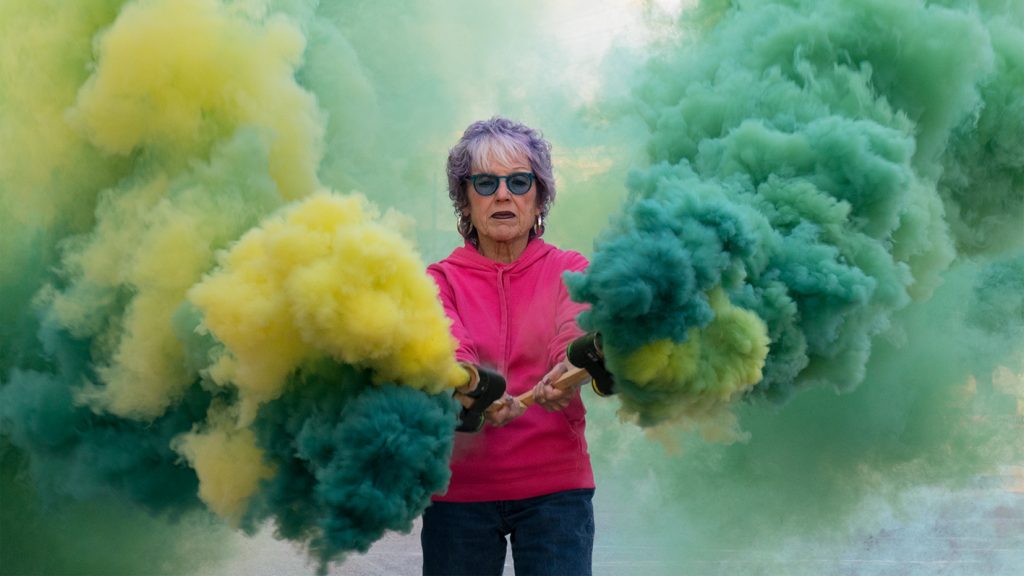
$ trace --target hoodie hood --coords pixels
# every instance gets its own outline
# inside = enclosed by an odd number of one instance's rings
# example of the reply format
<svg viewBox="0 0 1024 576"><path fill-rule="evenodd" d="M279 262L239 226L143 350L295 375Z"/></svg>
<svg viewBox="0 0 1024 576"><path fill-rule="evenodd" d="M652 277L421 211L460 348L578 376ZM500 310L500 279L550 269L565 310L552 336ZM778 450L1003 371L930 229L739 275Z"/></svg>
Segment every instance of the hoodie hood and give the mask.
<svg viewBox="0 0 1024 576"><path fill-rule="evenodd" d="M461 268L493 271L502 270L508 272L525 270L543 258L543 256L555 248L538 237L530 239L524 251L514 262L506 264L492 260L480 254L476 247L467 241L463 246L455 249L446 261Z"/></svg>

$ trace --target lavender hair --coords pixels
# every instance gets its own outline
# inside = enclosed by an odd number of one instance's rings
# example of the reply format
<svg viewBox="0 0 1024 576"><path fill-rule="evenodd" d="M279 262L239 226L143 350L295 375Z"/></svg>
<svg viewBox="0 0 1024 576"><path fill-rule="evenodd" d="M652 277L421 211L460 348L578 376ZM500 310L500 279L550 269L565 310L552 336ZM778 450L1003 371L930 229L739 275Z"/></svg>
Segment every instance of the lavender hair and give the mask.
<svg viewBox="0 0 1024 576"><path fill-rule="evenodd" d="M555 198L556 191L551 160L551 145L539 132L523 124L499 117L473 123L466 129L458 143L450 150L447 165L448 190L458 221L458 228L461 235L475 245L478 233L471 229L467 218L462 217L469 205L467 179L472 173L474 166L483 160L496 160L504 164L510 164L513 157L527 157L534 175L537 188L537 199L541 212L541 217L546 218L549 209ZM531 230L531 237L536 233Z"/></svg>

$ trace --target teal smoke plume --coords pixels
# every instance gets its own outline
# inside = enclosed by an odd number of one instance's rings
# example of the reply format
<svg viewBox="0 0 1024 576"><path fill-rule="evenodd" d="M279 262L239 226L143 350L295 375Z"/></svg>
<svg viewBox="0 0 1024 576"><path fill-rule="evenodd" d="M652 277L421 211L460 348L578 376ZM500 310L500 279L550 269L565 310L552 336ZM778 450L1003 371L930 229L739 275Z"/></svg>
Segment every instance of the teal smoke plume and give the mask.
<svg viewBox="0 0 1024 576"><path fill-rule="evenodd" d="M958 256L982 258L1017 253L1024 247L1024 140L1024 107L1018 95L1024 86L1024 32L1019 11L998 3L889 1L751 1L705 3L682 19L693 39L649 62L648 79L637 88L637 105L648 126L650 166L633 172L623 212L599 238L589 271L567 278L572 296L593 306L580 323L604 335L612 371L620 377L624 412L645 426L705 414L693 400L709 394L729 402L752 395L783 401L801 389L818 385L849 392L863 380L875 337L891 328L891 316L917 300L927 299ZM715 329L724 308L715 305L717 290L732 304L757 316L764 324L733 324L746 336L728 341L718 338L695 353L685 343ZM710 365L713 385L692 383L687 365ZM749 354L750 344L765 335L770 343L765 357ZM667 355L669 367L653 378L643 367ZM758 370L730 370L755 361Z"/></svg>
<svg viewBox="0 0 1024 576"><path fill-rule="evenodd" d="M450 398L440 395L431 396L396 385L372 386L369 374L343 366L324 366L297 374L283 397L262 409L255 426L260 445L267 447L268 459L279 471L262 489L249 509L246 521L254 530L267 520L273 520L277 537L301 543L322 563L350 550L364 552L388 530L410 530L412 521L422 513L432 494L446 486L449 478L448 460L454 433L454 408Z"/></svg>

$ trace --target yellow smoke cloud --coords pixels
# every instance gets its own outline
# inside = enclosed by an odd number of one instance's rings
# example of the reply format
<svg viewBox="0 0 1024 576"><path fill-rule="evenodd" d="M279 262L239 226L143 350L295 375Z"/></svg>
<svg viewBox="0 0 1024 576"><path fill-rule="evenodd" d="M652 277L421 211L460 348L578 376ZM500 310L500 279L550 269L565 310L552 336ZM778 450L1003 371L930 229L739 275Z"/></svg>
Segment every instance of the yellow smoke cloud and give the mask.
<svg viewBox="0 0 1024 576"><path fill-rule="evenodd" d="M54 297L51 314L73 334L80 336L97 334L102 356L112 361L96 368L104 386L89 387L82 394L82 398L117 415L142 418L157 417L180 396L192 379L184 366L184 354L171 328L171 317L184 298L186 290L211 266L213 259L207 237L195 233L200 223L209 219L204 205L174 204L160 201L167 193L168 182L161 177L142 186L107 196L101 206L102 216L95 231L81 250L68 253L66 263L82 288L62 292ZM118 323L107 323L97 309L112 304L120 286L131 285L135 293ZM98 302L89 292L105 292L110 295Z"/></svg>
<svg viewBox="0 0 1024 576"><path fill-rule="evenodd" d="M19 42L27 48L50 48L40 54L49 70L74 67L84 71L67 82L57 84L4 57L2 70L25 72L34 93L3 92L14 103L25 103L24 118L0 130L0 142L15 139L46 145L30 162L0 163L3 176L10 176L27 200L10 203L42 214L25 222L54 218L31 197L47 198L47 179L64 172L53 167L71 163L68 179L86 182L68 188L88 200L79 200L95 226L90 233L66 244L62 254L70 286L60 291L45 289L39 301L50 301L53 318L75 336L95 339L98 381L83 390L81 400L122 417L148 419L160 416L194 380L172 327L172 317L185 298L186 291L214 266L213 250L238 237L256 218L286 199L303 198L319 188L316 171L322 156L323 118L314 98L293 77L306 45L299 27L282 14L269 15L265 1L226 4L216 0L142 0L84 18L74 27L63 19L64 8L41 7L56 13L53 25L70 39L45 34L38 13L6 3L1 10L26 29ZM62 55L70 47L91 45L93 61L65 62ZM105 169L103 178L80 178L91 166ZM34 130L39 137L23 138Z"/></svg>
<svg viewBox="0 0 1024 576"><path fill-rule="evenodd" d="M124 160L105 157L85 141L66 123L65 112L73 103L80 86L87 76L91 40L96 31L109 22L116 8L93 3L41 0L33 2L0 1L0 99L0 231L0 277L6 279L25 278L25 269L50 256L49 250L63 234L87 231L93 223L93 208L98 191L117 181L125 166Z"/></svg>
<svg viewBox="0 0 1024 576"><path fill-rule="evenodd" d="M76 238L64 255L64 265L73 282L62 291L48 290L40 297L50 299L50 313L56 321L76 337L93 339L98 381L82 390L78 399L124 418L155 419L181 397L197 376L187 362L172 320L186 298L186 291L215 265L214 250L234 240L280 201L265 171L266 147L252 132L245 132L228 144L215 148L210 164L195 164L191 172L171 179L159 173L138 179L142 182L103 192L97 211L97 225L91 234ZM227 185L241 174L249 179Z"/></svg>
<svg viewBox="0 0 1024 576"><path fill-rule="evenodd" d="M362 196L342 196L321 192L248 232L222 259L220 269L189 291L189 298L204 314L203 324L227 348L210 373L219 383L232 382L240 392L240 423L250 422L260 404L280 396L287 375L305 360L326 356L347 364L372 368L378 381L393 381L433 393L465 383L465 373L454 361L455 344L432 282L410 243L394 231L394 223L378 217Z"/></svg>
<svg viewBox="0 0 1024 576"><path fill-rule="evenodd" d="M211 407L207 426L176 438L172 447L186 458L196 473L200 483L199 496L213 512L236 525L244 513L249 499L257 492L260 482L273 477L275 470L264 462L263 451L257 446L255 436L251 429L234 425L235 419L228 409L220 406Z"/></svg>
<svg viewBox="0 0 1024 576"><path fill-rule="evenodd" d="M245 124L266 130L272 143L270 153L270 172L285 199L301 198L317 188L316 170L322 156L323 120L314 97L295 82L294 75L305 48L305 39L296 25L281 15L264 17L250 6L232 8L217 0L152 0L130 3L98 41L96 70L81 90L67 118L99 148L110 154L125 155L143 147L157 152L163 162L180 161L203 154L211 145Z"/></svg>
<svg viewBox="0 0 1024 576"><path fill-rule="evenodd" d="M728 406L762 379L762 371L770 342L764 322L755 314L732 304L722 289L716 288L709 293L709 301L715 313L714 320L702 329L692 328L685 343L677 344L667 339L653 342L640 348L622 360L617 369L622 376L636 384L646 397L656 398L658 421L689 422L698 424L709 439L730 440L740 437L733 417L728 412ZM623 400L626 413L631 407L624 396Z"/></svg>

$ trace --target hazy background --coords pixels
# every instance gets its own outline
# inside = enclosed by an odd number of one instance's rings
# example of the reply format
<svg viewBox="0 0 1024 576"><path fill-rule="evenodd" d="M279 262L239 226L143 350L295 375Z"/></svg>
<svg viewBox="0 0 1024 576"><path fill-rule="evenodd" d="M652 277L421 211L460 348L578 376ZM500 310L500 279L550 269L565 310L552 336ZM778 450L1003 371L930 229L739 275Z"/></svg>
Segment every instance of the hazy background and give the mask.
<svg viewBox="0 0 1024 576"><path fill-rule="evenodd" d="M98 328L78 349L66 344L38 312L51 287L77 286L84 303L57 311L87 324L108 311L118 319L141 276L111 272L114 296L100 298L75 283L83 268L143 259L154 240L142 223L145 202L115 205L106 191L145 190L169 179L179 183L172 206L190 215L194 228L170 239L205 234L194 265L182 243L155 246L164 270L181 270L184 288L211 267L214 249L223 248L277 206L301 196L311 181L341 193L360 192L381 208L408 216L401 228L427 263L442 258L460 243L445 189L444 164L448 150L472 120L505 115L540 129L553 144L558 193L545 236L552 244L593 255L595 238L622 209L628 172L650 166L652 103L685 92L661 63L683 60L707 39L692 31L731 15L718 1L689 21L693 2L628 0L485 2L432 0L409 2L246 0L222 3L260 26L226 30L224 70L203 71L214 78L244 78L257 104L240 111L204 108L195 132L175 114L177 103L146 100L160 88L106 109L88 80L101 63L114 60L97 41L129 6L158 7L160 2L31 2L0 0L0 203L3 351L0 355L8 423L0 449L0 571L4 574L312 574L317 567L295 543L275 537L269 525L246 537L198 505L194 478L182 478L174 492L194 495L143 511L128 499L162 494L160 482L133 485L134 445L120 441L155 431L135 420L102 419L117 432L101 437L96 419L55 417L29 402L37 374L57 369L77 386L85 359L113 357L107 332ZM876 336L861 384L848 392L813 386L781 404L745 403L734 409L747 441L711 444L692 432L671 427L647 433L617 416L618 400L587 396L588 435L597 481L596 574L966 574L1010 576L1024 566L1024 308L1020 296L1020 228L974 225L968 215L951 225L991 238L964 240L956 261L939 271L933 294L893 314L891 328ZM1002 48L989 64L1011 78L999 86L1022 86L1022 11L1017 3L947 1L932 4L1002 14L972 28ZM409 534L388 533L367 552L330 565L329 574L419 574L418 522ZM978 157L1002 155L1005 188L986 188L1020 221L1021 146L993 138ZM65 439L45 435L65 428L124 458L97 472L92 453L76 452L74 462L48 457ZM187 195L211 183L240 190L238 204L208 205ZM269 148L234 123L271 127L289 135L283 148ZM168 44L185 49L200 43L185 14L181 30L168 25ZM1001 102L1010 131L1022 117L1012 89ZM887 20L886 3L855 2ZM931 41L952 44L978 39L934 36ZM152 134L132 130L159 117ZM165 444L156 447L167 463L176 460ZM906 91L928 83L928 69ZM910 13L924 2L897 2ZM286 26L275 28L274 13L284 14ZM752 59L738 44L737 62Z"/></svg>

